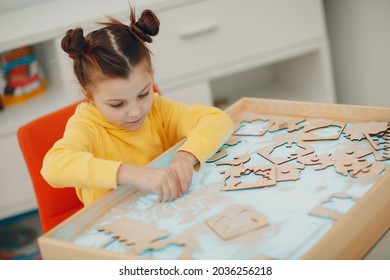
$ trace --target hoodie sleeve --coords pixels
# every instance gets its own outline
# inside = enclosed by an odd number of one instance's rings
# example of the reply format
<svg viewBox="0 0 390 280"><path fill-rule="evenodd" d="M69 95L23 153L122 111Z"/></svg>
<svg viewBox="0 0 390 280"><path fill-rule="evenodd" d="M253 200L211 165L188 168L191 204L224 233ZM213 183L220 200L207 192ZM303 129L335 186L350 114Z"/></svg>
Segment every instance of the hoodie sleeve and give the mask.
<svg viewBox="0 0 390 280"><path fill-rule="evenodd" d="M117 183L116 179L118 170L121 162L101 159L95 157L93 152L98 146L99 136L93 128L87 124L75 122L67 125L63 138L57 141L54 145L48 152L44 158L41 173L45 180L53 187L62 187L73 186L79 188L94 188L109 189L117 188Z"/></svg>
<svg viewBox="0 0 390 280"><path fill-rule="evenodd" d="M160 96L160 104L163 115L164 125L168 133L168 137L176 142L186 138L186 140L179 150L190 152L196 157L201 164L214 154L217 150L230 136L233 130L233 123L229 116L223 111L217 108L204 106L200 104L188 105L168 100Z"/></svg>

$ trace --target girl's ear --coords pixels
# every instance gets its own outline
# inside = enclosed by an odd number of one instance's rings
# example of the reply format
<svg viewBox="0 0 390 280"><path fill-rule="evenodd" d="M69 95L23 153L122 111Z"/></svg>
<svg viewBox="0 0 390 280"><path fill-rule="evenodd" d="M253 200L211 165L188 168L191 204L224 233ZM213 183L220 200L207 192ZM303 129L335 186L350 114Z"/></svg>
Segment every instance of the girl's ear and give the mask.
<svg viewBox="0 0 390 280"><path fill-rule="evenodd" d="M93 98L91 93L85 89L86 88L81 87L81 90L85 100L89 101L89 102L93 103Z"/></svg>

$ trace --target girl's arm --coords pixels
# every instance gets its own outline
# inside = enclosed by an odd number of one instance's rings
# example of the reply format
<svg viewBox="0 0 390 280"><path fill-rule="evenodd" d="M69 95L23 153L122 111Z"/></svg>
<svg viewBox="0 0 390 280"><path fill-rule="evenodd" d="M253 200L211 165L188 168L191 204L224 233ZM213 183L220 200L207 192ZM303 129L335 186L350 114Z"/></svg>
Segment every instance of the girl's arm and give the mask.
<svg viewBox="0 0 390 280"><path fill-rule="evenodd" d="M45 180L53 187L65 187L92 188L109 189L117 188L116 178L117 172L121 162L96 158L93 153L95 147L99 145L99 134L91 127L81 123L74 123L67 127L63 138L56 142L44 157L41 173Z"/></svg>
<svg viewBox="0 0 390 280"><path fill-rule="evenodd" d="M168 100L162 97L155 97L159 98L161 115L168 138L175 144L186 137L186 140L179 150L193 154L201 164L214 154L217 150L230 136L233 130L233 123L229 116L223 111L217 108L204 106L199 104L187 105L181 103Z"/></svg>
<svg viewBox="0 0 390 280"><path fill-rule="evenodd" d="M167 168L157 168L138 166L130 164L121 164L118 171L117 180L118 184L132 184L143 191L156 192L159 196L159 202L164 201L173 200L178 197L182 197L184 193L186 193L192 180L193 165L198 161L195 156L187 152L179 151Z"/></svg>

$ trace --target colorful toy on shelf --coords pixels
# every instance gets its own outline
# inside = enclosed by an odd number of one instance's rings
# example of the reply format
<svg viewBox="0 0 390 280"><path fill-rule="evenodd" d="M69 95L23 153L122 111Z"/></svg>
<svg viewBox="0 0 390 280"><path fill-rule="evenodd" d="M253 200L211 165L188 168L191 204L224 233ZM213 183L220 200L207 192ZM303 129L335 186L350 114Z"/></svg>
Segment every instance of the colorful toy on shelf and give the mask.
<svg viewBox="0 0 390 280"><path fill-rule="evenodd" d="M0 82L0 95L1 93L4 107L14 104L22 102L32 97L42 94L46 88L46 80L40 68L36 55L35 55L32 47L26 46L6 52L0 53L0 69L1 73Z"/></svg>

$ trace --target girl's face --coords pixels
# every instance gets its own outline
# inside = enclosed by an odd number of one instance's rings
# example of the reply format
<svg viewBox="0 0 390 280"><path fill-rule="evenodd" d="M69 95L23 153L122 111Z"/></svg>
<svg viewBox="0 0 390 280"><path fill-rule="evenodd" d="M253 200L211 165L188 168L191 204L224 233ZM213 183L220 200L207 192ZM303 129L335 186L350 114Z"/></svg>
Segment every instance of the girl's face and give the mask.
<svg viewBox="0 0 390 280"><path fill-rule="evenodd" d="M134 131L139 129L142 125L147 115L151 108L153 100L153 80L152 73L144 63L140 63L135 67L133 68L128 78L124 79L120 78L103 80L97 83L92 93L92 98L95 105L105 118L111 123L119 127L129 131Z"/></svg>

